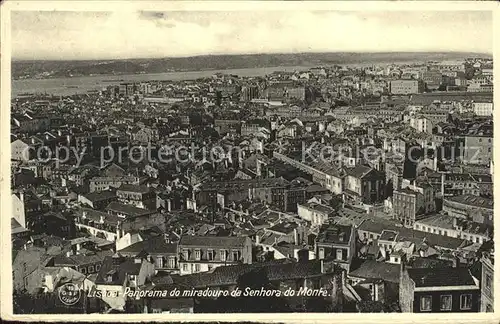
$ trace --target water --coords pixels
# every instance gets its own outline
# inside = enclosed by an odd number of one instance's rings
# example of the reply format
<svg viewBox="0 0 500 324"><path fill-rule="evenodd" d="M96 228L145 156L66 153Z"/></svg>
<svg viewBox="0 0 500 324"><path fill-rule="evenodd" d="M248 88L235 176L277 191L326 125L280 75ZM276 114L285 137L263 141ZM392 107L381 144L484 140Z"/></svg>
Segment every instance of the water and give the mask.
<svg viewBox="0 0 500 324"><path fill-rule="evenodd" d="M210 77L216 73L232 74L236 75L249 77L254 76L263 76L271 73L275 71L285 71L306 70L310 68L305 66L294 66L290 67L273 67L257 68L237 69L217 70L178 72L143 74L109 75L87 76L44 79L36 79L12 80L12 96L14 97L24 93L44 93L56 95L71 95L79 93L85 93L92 90L101 90L111 85L116 85L123 82L134 82L164 80L179 81Z"/></svg>
<svg viewBox="0 0 500 324"><path fill-rule="evenodd" d="M12 80L12 96L14 97L24 93L44 93L61 96L85 93L89 91L101 90L111 85L116 85L123 82L159 81L164 80L179 81L210 77L216 73L232 74L245 77L262 76L269 74L275 71L304 71L314 66L283 66L279 67L248 68L240 69L212 70L200 71L178 72L143 74L109 75L105 75L40 79ZM376 63L373 62L342 64L343 66L356 67L365 67L375 65L382 66L391 64L416 63L421 63L417 61L408 61L406 62Z"/></svg>

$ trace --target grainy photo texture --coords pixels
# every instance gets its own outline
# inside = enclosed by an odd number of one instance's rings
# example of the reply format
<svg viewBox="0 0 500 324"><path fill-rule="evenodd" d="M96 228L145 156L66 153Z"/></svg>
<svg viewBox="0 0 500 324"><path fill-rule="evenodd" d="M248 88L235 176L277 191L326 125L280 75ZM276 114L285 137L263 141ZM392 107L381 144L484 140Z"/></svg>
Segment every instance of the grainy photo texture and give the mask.
<svg viewBox="0 0 500 324"><path fill-rule="evenodd" d="M11 11L11 94L10 117L11 185L11 251L12 273L14 314L250 313L425 313L494 312L493 285L493 19L490 11L336 11L332 10L216 11Z"/></svg>

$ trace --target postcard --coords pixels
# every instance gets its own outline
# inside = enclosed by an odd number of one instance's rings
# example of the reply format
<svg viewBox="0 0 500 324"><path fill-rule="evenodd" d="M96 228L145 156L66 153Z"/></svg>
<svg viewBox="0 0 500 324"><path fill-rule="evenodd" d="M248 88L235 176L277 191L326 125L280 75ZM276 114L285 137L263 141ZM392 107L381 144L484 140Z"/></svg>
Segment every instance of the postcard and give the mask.
<svg viewBox="0 0 500 324"><path fill-rule="evenodd" d="M498 322L494 294L494 151L495 54L498 50L500 5L494 2L348 2L208 1L192 2L6 1L1 5L2 23L1 195L2 203L2 318L17 320L57 321L98 320L126 321L139 320L297 322L354 322L421 321Z"/></svg>

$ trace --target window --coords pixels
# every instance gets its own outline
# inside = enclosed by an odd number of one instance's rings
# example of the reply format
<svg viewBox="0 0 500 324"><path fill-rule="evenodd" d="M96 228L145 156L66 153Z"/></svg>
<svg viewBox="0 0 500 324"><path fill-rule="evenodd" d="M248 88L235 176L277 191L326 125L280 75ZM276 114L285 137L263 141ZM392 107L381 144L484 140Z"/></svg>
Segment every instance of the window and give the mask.
<svg viewBox="0 0 500 324"><path fill-rule="evenodd" d="M448 235L447 231L444 231L444 236L447 236Z"/></svg>
<svg viewBox="0 0 500 324"><path fill-rule="evenodd" d="M336 259L338 260L342 260L342 249L337 249L336 252Z"/></svg>
<svg viewBox="0 0 500 324"><path fill-rule="evenodd" d="M225 262L226 260L226 250L222 250L224 249L220 250L220 257L221 261Z"/></svg>
<svg viewBox="0 0 500 324"><path fill-rule="evenodd" d="M168 260L168 267L172 269L173 268L175 268L175 259L174 257L170 257Z"/></svg>
<svg viewBox="0 0 500 324"><path fill-rule="evenodd" d="M89 269L89 273L93 273L94 271L94 267L92 264Z"/></svg>
<svg viewBox="0 0 500 324"><path fill-rule="evenodd" d="M319 259L324 259L325 253L324 248L320 248L319 251Z"/></svg>
<svg viewBox="0 0 500 324"><path fill-rule="evenodd" d="M97 273L100 269L101 267L101 265L100 264L96 264L95 269Z"/></svg>
<svg viewBox="0 0 500 324"><path fill-rule="evenodd" d="M196 264L195 267L195 272L200 272L200 264Z"/></svg>
<svg viewBox="0 0 500 324"><path fill-rule="evenodd" d="M183 249L183 256L184 260L188 260L189 258L189 252L186 248L184 251Z"/></svg>
<svg viewBox="0 0 500 324"><path fill-rule="evenodd" d="M450 295L442 295L440 298L440 310L445 310L445 311L453 309L452 308L452 296Z"/></svg>
<svg viewBox="0 0 500 324"><path fill-rule="evenodd" d="M183 264L183 268L182 266L183 270L184 271L188 271L188 264Z"/></svg>
<svg viewBox="0 0 500 324"><path fill-rule="evenodd" d="M492 284L492 279L491 274L486 274L485 277L485 288L489 290L491 290Z"/></svg>
<svg viewBox="0 0 500 324"><path fill-rule="evenodd" d="M462 310L466 310L471 309L472 305L472 295L470 294L462 294L460 297L460 309Z"/></svg>
<svg viewBox="0 0 500 324"><path fill-rule="evenodd" d="M210 261L214 260L214 251L212 250L208 250L207 255L208 260Z"/></svg>
<svg viewBox="0 0 500 324"><path fill-rule="evenodd" d="M156 258L155 263L156 268L163 268L163 257L160 256Z"/></svg>
<svg viewBox="0 0 500 324"><path fill-rule="evenodd" d="M208 265L208 271L211 271L213 269L213 265Z"/></svg>
<svg viewBox="0 0 500 324"><path fill-rule="evenodd" d="M198 248L196 251L195 249L195 260L201 260L201 252Z"/></svg>
<svg viewBox="0 0 500 324"><path fill-rule="evenodd" d="M430 296L422 296L420 299L420 310L423 311L431 311L432 305L432 297Z"/></svg>
<svg viewBox="0 0 500 324"><path fill-rule="evenodd" d="M85 275L87 273L87 269L84 267L83 266L80 270L81 273Z"/></svg>
<svg viewBox="0 0 500 324"><path fill-rule="evenodd" d="M232 254L233 261L238 261L240 258L240 252L236 250L234 250L233 249Z"/></svg>

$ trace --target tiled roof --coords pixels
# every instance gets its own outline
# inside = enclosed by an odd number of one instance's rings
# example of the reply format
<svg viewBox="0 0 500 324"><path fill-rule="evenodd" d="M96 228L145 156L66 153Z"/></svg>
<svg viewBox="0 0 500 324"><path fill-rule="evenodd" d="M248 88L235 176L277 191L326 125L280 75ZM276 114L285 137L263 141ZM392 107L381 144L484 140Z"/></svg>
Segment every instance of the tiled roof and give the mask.
<svg viewBox="0 0 500 324"><path fill-rule="evenodd" d="M243 247L247 241L247 237L228 236L224 237L212 236L197 236L185 235L180 238L179 245L185 246L216 247Z"/></svg>
<svg viewBox="0 0 500 324"><path fill-rule="evenodd" d="M416 222L421 224L425 224L425 225L448 229L453 229L453 217L446 215L436 214L417 221Z"/></svg>
<svg viewBox="0 0 500 324"><path fill-rule="evenodd" d="M153 214L156 212L155 211L139 208L131 205L123 204L116 202L111 202L106 208L106 210L109 210L125 214L132 217L137 216L148 215Z"/></svg>
<svg viewBox="0 0 500 324"><path fill-rule="evenodd" d="M266 263L247 264L241 265L217 267L213 272L208 272L182 276L174 277L174 283L183 285L189 287L199 288L203 287L237 285L237 281L240 276L252 270L261 270L266 273L270 281L278 281L312 277L317 276L322 274L321 269L321 262L318 260L313 260L306 262L294 262L286 261L274 261Z"/></svg>
<svg viewBox="0 0 500 324"><path fill-rule="evenodd" d="M168 253L173 254L177 253L177 243L166 243L164 238L160 235L161 236L154 237L150 239L138 242L131 245L123 249L118 251L122 253L139 253L143 251L147 253Z"/></svg>
<svg viewBox="0 0 500 324"><path fill-rule="evenodd" d="M346 226L335 224L328 224L322 226L320 230L317 238L317 242L320 243L346 244L350 242L349 241L351 236L351 231L354 229L350 226Z"/></svg>
<svg viewBox="0 0 500 324"><path fill-rule="evenodd" d="M282 178L269 178L267 179L262 179L240 180L235 180L218 182L214 182L204 183L201 187L202 190L220 191L224 191L243 190L249 188L259 188L278 187L282 187L287 185L289 182Z"/></svg>
<svg viewBox="0 0 500 324"><path fill-rule="evenodd" d="M473 206L478 207L490 209L493 209L493 200L491 199L481 197L472 195L461 195L459 196L455 196L446 198L445 201L448 200L452 202L454 202Z"/></svg>
<svg viewBox="0 0 500 324"><path fill-rule="evenodd" d="M150 188L146 186L140 185L127 184L123 184L116 190L122 191L140 193L148 193L150 192Z"/></svg>
<svg viewBox="0 0 500 324"><path fill-rule="evenodd" d="M96 279L95 283L98 284L119 285L123 285L126 275L131 274L138 274L140 270L142 263L136 263L134 258L125 258L118 255L106 257L102 263L101 267ZM108 283L107 279L107 274L115 273L114 279Z"/></svg>
<svg viewBox="0 0 500 324"><path fill-rule="evenodd" d="M358 165L356 166L357 167L345 169L347 170L347 174L353 176L357 178L361 178L363 177L371 171L372 171L372 168L362 165Z"/></svg>
<svg viewBox="0 0 500 324"><path fill-rule="evenodd" d="M400 265L383 262L379 262L372 260L368 260L361 264L359 268L350 272L348 276L370 279L382 279L389 282L399 283L400 273Z"/></svg>
<svg viewBox="0 0 500 324"><path fill-rule="evenodd" d="M408 269L408 273L410 277L415 283L416 288L417 287L452 286L476 285L475 281L467 268L460 267L456 268L449 267L447 268L416 268Z"/></svg>
<svg viewBox="0 0 500 324"><path fill-rule="evenodd" d="M291 222L281 222L283 223L279 223L270 228L268 228L268 230L277 232L285 234L287 234L291 232L297 228L298 226L298 224Z"/></svg>
<svg viewBox="0 0 500 324"><path fill-rule="evenodd" d="M92 202L96 202L109 199L116 197L116 192L112 190L107 190L105 191L98 191L90 193L85 194L81 195Z"/></svg>
<svg viewBox="0 0 500 324"><path fill-rule="evenodd" d="M329 206L320 204L313 202L308 202L304 204L301 205L306 207L308 207L307 208L322 212L322 213L329 214L330 214L334 212L336 210Z"/></svg>

